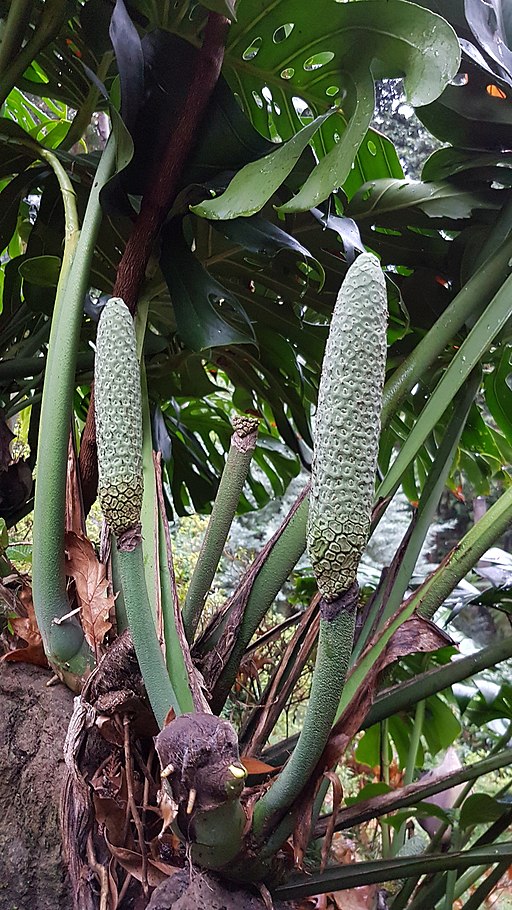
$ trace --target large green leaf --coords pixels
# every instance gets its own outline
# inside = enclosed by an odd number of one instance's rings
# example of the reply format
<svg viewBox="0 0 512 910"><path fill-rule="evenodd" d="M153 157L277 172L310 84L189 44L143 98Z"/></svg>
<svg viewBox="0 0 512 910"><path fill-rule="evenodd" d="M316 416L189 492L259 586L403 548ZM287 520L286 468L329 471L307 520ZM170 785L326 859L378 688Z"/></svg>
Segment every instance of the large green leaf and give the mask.
<svg viewBox="0 0 512 910"><path fill-rule="evenodd" d="M485 374L484 381L485 399L491 413L498 426L505 435L508 441L512 446L512 344L505 344L498 349L493 371Z"/></svg>
<svg viewBox="0 0 512 910"><path fill-rule="evenodd" d="M475 209L499 209L502 203L498 191L476 192L463 191L449 182L412 182L396 180L379 180L363 185L349 203L346 214L357 220L370 217L382 221L390 214L394 216L401 212L416 209L422 212L430 218L446 218L453 220L469 218Z"/></svg>
<svg viewBox="0 0 512 910"><path fill-rule="evenodd" d="M178 330L182 340L192 351L204 351L216 346L249 343L254 342L254 335L244 310L234 296L211 277L194 255L184 240L181 230L171 223L163 232L160 264L169 288Z"/></svg>
<svg viewBox="0 0 512 910"><path fill-rule="evenodd" d="M289 210L305 210L317 204L346 181L371 119L372 79L387 76L404 76L407 94L413 104L425 104L437 97L456 71L460 55L455 33L442 19L404 0L389 0L384 4L371 0L345 4L305 4L301 7L293 0L279 0L269 7L263 0L245 0L238 23L230 29L224 68L225 73L251 119L262 133L278 139L288 139L306 119L324 111L331 102L339 104L343 112L338 126L333 119L323 127L314 145L318 158L329 157L328 162L312 175L300 198L287 204ZM432 54L433 34L437 46Z"/></svg>
<svg viewBox="0 0 512 910"><path fill-rule="evenodd" d="M257 162L251 162L237 172L226 190L221 196L191 207L192 211L199 216L211 219L229 219L249 216L258 213L279 188L290 173L310 141L325 120L334 114L329 110L304 127L287 142Z"/></svg>

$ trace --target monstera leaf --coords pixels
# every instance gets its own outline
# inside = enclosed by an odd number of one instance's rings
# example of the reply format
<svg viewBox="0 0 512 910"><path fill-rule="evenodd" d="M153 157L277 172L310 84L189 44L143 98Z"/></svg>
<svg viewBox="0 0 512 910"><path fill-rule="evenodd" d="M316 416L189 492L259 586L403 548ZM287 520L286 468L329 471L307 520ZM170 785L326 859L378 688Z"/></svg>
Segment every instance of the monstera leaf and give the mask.
<svg viewBox="0 0 512 910"><path fill-rule="evenodd" d="M349 178L355 156L368 130L373 112L373 79L384 76L403 76L408 96L412 104L425 104L436 98L455 73L459 57L458 44L453 30L440 18L403 0L390 0L385 4L372 0L326 7L324 20L320 4L299 6L291 0L281 0L268 11L261 0L246 0L238 22L230 29L224 72L250 118L260 132L276 140L297 139L297 130L315 116L319 117L334 103L341 112L323 122L318 120L311 137L319 161L296 196L280 208L283 212L304 211L324 200ZM195 209L203 217L232 218L257 211L254 199L253 167L236 175L236 187L230 187L224 195ZM263 181L269 188L283 166L284 148L265 156L262 162ZM430 54L432 30L436 31L436 55Z"/></svg>
<svg viewBox="0 0 512 910"><path fill-rule="evenodd" d="M459 147L471 149L507 149L510 144L510 126L512 122L512 35L510 5L506 0L434 0L420 0L421 5L434 9L451 22L458 34L463 55L459 72L452 85L448 85L439 99L417 111L418 115L430 131L439 138Z"/></svg>

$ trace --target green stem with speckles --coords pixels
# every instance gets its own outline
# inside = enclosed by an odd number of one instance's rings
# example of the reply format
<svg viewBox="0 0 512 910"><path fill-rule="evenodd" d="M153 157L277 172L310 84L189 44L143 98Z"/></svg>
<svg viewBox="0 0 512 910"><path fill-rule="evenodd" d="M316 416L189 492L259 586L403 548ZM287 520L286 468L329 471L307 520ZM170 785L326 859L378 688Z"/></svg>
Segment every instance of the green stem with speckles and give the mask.
<svg viewBox="0 0 512 910"><path fill-rule="evenodd" d="M255 806L253 825L254 834L259 839L263 838L274 822L280 819L306 785L319 760L330 734L343 688L353 643L358 591L357 585L353 585L348 591L332 604L321 603L321 615L319 639L310 695L303 726L297 745L281 774Z"/></svg>

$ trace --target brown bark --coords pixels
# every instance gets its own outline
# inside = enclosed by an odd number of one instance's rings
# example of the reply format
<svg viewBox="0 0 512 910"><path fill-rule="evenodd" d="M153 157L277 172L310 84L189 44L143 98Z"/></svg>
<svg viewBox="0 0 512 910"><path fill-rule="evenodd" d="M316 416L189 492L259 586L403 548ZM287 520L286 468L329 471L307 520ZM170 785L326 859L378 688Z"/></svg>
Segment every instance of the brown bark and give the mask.
<svg viewBox="0 0 512 910"><path fill-rule="evenodd" d="M50 672L25 664L0 664L0 700L2 707L0 714L0 910L11 910L15 907L37 910L68 910L72 903L70 890L61 856L59 814L60 787L64 770L63 744L73 704L73 694L61 684L47 688Z"/></svg>
<svg viewBox="0 0 512 910"><path fill-rule="evenodd" d="M212 92L220 75L229 20L215 12L210 12L204 34L203 44L198 54L196 70L181 113L177 121L166 150L143 198L140 210L120 261L112 295L122 298L133 315L136 310L138 298L154 243L174 199L184 165L194 145ZM94 415L94 400L92 394L80 453L80 466L84 506L87 513L96 497L98 477Z"/></svg>

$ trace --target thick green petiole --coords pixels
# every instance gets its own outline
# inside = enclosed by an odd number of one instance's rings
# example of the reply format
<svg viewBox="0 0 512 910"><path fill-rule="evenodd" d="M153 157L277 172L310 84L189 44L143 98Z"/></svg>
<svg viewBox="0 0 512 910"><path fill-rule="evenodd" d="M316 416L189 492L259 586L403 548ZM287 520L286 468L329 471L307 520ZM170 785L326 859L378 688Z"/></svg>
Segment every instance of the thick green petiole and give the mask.
<svg viewBox="0 0 512 910"><path fill-rule="evenodd" d="M249 417L235 417L233 421L234 431L231 440L230 448L197 563L190 582L183 610L183 623L188 640L192 641L196 630L233 521L247 475L256 443L259 420Z"/></svg>
<svg viewBox="0 0 512 910"><path fill-rule="evenodd" d="M78 621L74 617L59 624L54 623L69 613L64 566L64 528L66 473L69 432L73 401L76 357L83 310L83 301L88 285L90 266L102 215L99 200L99 192L113 170L115 148L111 140L102 156L87 207L81 233L78 229L74 191L65 171L52 153L47 150L41 153L54 169L61 188L66 217L66 242L56 298L48 352L40 422L34 516L33 585L35 611L47 655L51 663L60 670L81 676L94 661Z"/></svg>
<svg viewBox="0 0 512 910"><path fill-rule="evenodd" d="M118 549L117 560L122 583L125 607L129 625L137 657L149 699L158 724L162 727L170 708L177 714L181 714L181 709L167 672L163 655L158 640L152 612L148 597L145 578L142 545L140 540L132 550Z"/></svg>
<svg viewBox="0 0 512 910"><path fill-rule="evenodd" d="M352 648L357 605L358 588L355 583L344 595L330 603L322 600L319 640L310 696L302 730L296 747L281 774L255 807L253 829L256 838L262 837L269 826L280 819L306 785L319 760L330 733L342 692Z"/></svg>

